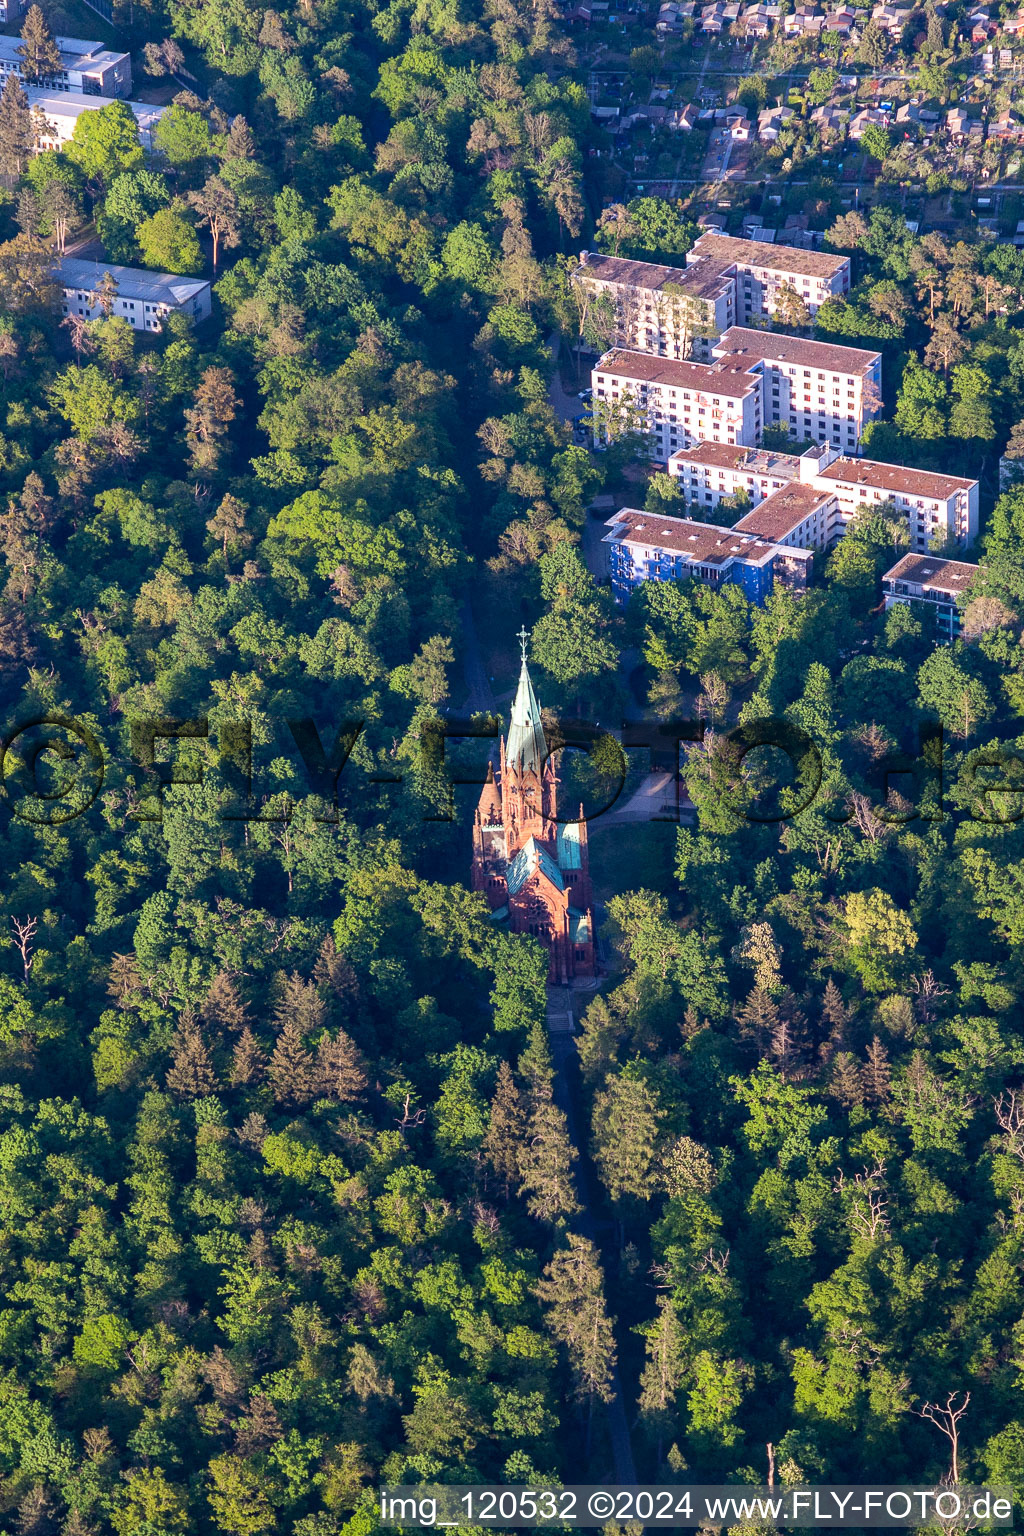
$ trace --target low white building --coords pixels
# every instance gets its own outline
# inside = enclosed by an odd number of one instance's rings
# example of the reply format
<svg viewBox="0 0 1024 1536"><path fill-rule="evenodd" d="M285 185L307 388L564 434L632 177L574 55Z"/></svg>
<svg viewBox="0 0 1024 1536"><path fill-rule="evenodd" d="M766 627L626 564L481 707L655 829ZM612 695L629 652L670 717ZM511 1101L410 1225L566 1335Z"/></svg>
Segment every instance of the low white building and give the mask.
<svg viewBox="0 0 1024 1536"><path fill-rule="evenodd" d="M109 312L123 317L137 330L160 331L165 317L172 312L184 313L195 324L211 314L211 285L207 279L185 277L75 258L64 258L56 264L55 275L63 291L63 315L73 314L87 320L103 318L104 310L98 289L106 273L116 285Z"/></svg>
<svg viewBox="0 0 1024 1536"><path fill-rule="evenodd" d="M100 110L110 104L97 96L71 90L56 92L30 86L26 90L29 106L43 114L48 127L37 136L37 150L60 150L72 137L78 120L84 112ZM166 108L128 100L127 105L134 115L138 124L142 146L147 153L153 153L153 130Z"/></svg>
<svg viewBox="0 0 1024 1536"><path fill-rule="evenodd" d="M951 640L960 633L961 617L960 599L980 570L978 565L966 562L931 558L918 554L907 554L885 573L882 580L885 607L887 611L896 604L908 605L913 602L928 604L934 614L937 633L944 639Z"/></svg>
<svg viewBox="0 0 1024 1536"><path fill-rule="evenodd" d="M54 39L60 54L60 70L33 83L39 88L52 92L77 92L87 95L109 98L129 98L132 87L131 54L107 48L102 42L59 36ZM23 75L24 60L18 50L23 46L19 36L0 36L0 87L8 74Z"/></svg>

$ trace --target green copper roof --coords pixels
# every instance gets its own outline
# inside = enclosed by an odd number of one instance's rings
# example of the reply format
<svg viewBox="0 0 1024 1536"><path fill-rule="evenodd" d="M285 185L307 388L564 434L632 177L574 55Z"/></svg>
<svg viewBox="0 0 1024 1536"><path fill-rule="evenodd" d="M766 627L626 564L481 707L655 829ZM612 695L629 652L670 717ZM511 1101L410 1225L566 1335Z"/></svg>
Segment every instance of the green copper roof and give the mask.
<svg viewBox="0 0 1024 1536"><path fill-rule="evenodd" d="M519 893L533 874L539 870L557 890L563 890L565 886L562 874L555 862L547 851L539 845L534 837L530 837L506 867L506 875L507 887L511 896Z"/></svg>
<svg viewBox="0 0 1024 1536"><path fill-rule="evenodd" d="M506 764L510 771L540 773L547 751L538 702L533 689L524 653L516 696L512 708L511 721L506 750Z"/></svg>
<svg viewBox="0 0 1024 1536"><path fill-rule="evenodd" d="M564 823L559 826L557 837L557 849L558 863L563 870L578 870L582 868L582 855L580 829L579 823Z"/></svg>

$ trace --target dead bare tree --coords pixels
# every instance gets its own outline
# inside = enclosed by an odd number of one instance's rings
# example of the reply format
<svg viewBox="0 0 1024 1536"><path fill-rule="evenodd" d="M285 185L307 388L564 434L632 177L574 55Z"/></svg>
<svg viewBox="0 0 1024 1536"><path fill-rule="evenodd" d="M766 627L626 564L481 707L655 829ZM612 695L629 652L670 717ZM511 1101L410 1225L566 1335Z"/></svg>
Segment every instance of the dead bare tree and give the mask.
<svg viewBox="0 0 1024 1536"><path fill-rule="evenodd" d="M888 1198L885 1188L886 1164L880 1158L872 1169L865 1168L861 1173L855 1175L849 1185L842 1170L833 1182L833 1187L838 1194L849 1193L851 1222L858 1236L873 1241L886 1237L889 1231L887 1212Z"/></svg>
<svg viewBox="0 0 1024 1536"><path fill-rule="evenodd" d="M916 1415L931 1422L949 1439L951 1447L951 1466L949 1482L954 1486L959 1483L959 1425L967 1410L971 1395L968 1391L962 1394L951 1390L945 1404L925 1403L919 1408L911 1409ZM962 1395L963 1399L962 1403L957 1404L956 1399Z"/></svg>
<svg viewBox="0 0 1024 1536"><path fill-rule="evenodd" d="M1003 1091L993 1102L996 1119L1003 1133L1003 1149L1024 1164L1024 1088L1015 1088Z"/></svg>
<svg viewBox="0 0 1024 1536"><path fill-rule="evenodd" d="M15 933L14 943L20 954L22 960L24 980L28 980L31 972L34 946L34 937L38 927L38 919L34 917L22 919L12 917L10 921Z"/></svg>

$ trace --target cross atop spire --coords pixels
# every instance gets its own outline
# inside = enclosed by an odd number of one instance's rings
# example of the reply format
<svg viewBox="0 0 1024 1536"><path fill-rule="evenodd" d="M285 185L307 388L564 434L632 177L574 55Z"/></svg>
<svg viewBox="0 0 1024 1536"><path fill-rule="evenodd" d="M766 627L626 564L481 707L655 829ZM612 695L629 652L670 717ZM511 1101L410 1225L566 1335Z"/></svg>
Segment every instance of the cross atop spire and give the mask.
<svg viewBox="0 0 1024 1536"><path fill-rule="evenodd" d="M527 643L529 639L529 634L524 623L517 636L520 640L521 646L521 657L524 664L527 659Z"/></svg>
<svg viewBox="0 0 1024 1536"><path fill-rule="evenodd" d="M539 707L529 674L526 650L526 643L529 636L524 624L519 634L522 656L520 676L511 714L510 729L506 748L508 766L515 772L535 772L539 777L547 756L547 749Z"/></svg>

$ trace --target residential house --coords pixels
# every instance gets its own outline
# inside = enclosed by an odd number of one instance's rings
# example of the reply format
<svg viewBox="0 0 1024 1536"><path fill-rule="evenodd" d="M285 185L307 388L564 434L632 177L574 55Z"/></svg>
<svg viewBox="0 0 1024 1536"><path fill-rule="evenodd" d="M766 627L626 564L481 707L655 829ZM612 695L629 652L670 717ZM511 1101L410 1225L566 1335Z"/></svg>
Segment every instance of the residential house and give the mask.
<svg viewBox="0 0 1024 1536"><path fill-rule="evenodd" d="M848 125L848 136L853 141L858 141L861 137L865 128L871 125L885 127L888 123L888 115L875 108L863 108L852 116Z"/></svg>
<svg viewBox="0 0 1024 1536"><path fill-rule="evenodd" d="M792 438L827 443L854 455L866 424L881 414L882 372L880 352L809 340L791 335L735 326L726 331L711 352L714 358L728 357L749 367L759 365L764 378L763 407L765 426L786 426Z"/></svg>
<svg viewBox="0 0 1024 1536"><path fill-rule="evenodd" d="M614 303L615 328L614 339L617 345L675 359L687 359L693 350L709 352L710 342L736 322L736 287L734 278L709 261L680 268L583 251L573 280L596 297L607 295Z"/></svg>
<svg viewBox="0 0 1024 1536"><path fill-rule="evenodd" d="M847 37L851 33L856 18L854 12L845 8L826 14L824 20L824 29L836 32L842 36Z"/></svg>
<svg viewBox="0 0 1024 1536"><path fill-rule="evenodd" d="M817 125L822 134L829 133L844 136L847 118L847 114L838 108L826 105L822 105L813 110L809 119Z"/></svg>
<svg viewBox="0 0 1024 1536"><path fill-rule="evenodd" d="M860 506L892 501L906 518L916 553L925 553L931 541L954 537L963 548L971 545L977 535L979 482L840 454L833 443L809 449L797 459L789 455L766 455L763 449L752 455L743 446L699 443L669 456L668 474L681 478L688 500L709 510L742 488L758 506L768 495L795 480L835 499L834 504L816 527L800 528L799 538L823 549L840 536Z"/></svg>
<svg viewBox="0 0 1024 1536"><path fill-rule="evenodd" d="M897 7L886 4L880 4L873 7L871 18L881 30L891 37L900 37L912 13L910 9Z"/></svg>
<svg viewBox="0 0 1024 1536"><path fill-rule="evenodd" d="M743 28L747 36L751 38L765 38L771 34L773 27L773 20L765 6L761 5L751 5L742 15Z"/></svg>
<svg viewBox="0 0 1024 1536"><path fill-rule="evenodd" d="M770 317L775 313L779 293L782 288L793 289L802 297L812 316L826 299L848 293L850 286L850 258L802 250L787 246L776 246L770 252L761 244L715 233L706 233L699 238L686 257L688 266L708 262L724 276L734 275L736 287L735 323L739 324Z"/></svg>
<svg viewBox="0 0 1024 1536"><path fill-rule="evenodd" d="M774 143L782 130L795 114L792 108L787 107L768 107L759 112L757 122L757 138L764 143Z"/></svg>
<svg viewBox="0 0 1024 1536"><path fill-rule="evenodd" d="M966 137L969 129L970 118L968 113L961 107L949 109L946 115L946 129L951 136L957 139L962 139Z"/></svg>

